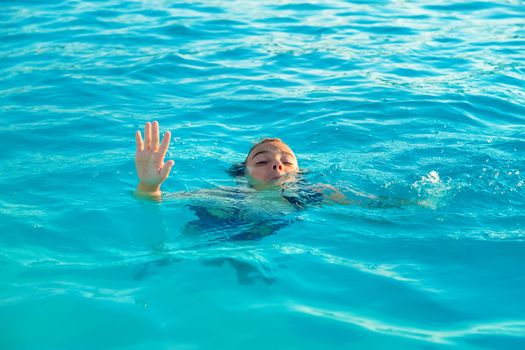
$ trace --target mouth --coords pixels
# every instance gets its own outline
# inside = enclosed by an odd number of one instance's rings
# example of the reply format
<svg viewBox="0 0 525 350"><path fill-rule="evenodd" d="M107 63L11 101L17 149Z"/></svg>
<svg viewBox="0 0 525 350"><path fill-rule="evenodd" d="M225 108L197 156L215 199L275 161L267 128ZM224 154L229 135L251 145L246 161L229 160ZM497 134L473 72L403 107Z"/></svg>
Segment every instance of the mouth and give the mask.
<svg viewBox="0 0 525 350"><path fill-rule="evenodd" d="M287 173L280 175L276 176L272 176L269 182L273 184L277 184L280 185L286 182L294 181L295 179L295 177L293 173Z"/></svg>

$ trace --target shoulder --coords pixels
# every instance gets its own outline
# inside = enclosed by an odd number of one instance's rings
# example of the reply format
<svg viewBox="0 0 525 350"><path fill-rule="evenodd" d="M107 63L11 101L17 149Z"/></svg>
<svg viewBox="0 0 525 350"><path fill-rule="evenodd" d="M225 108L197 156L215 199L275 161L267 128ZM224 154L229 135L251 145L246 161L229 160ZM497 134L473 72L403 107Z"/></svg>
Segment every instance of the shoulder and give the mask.
<svg viewBox="0 0 525 350"><path fill-rule="evenodd" d="M305 208L306 206L319 205L323 203L324 197L321 191L318 190L315 185L311 185L304 181L300 181L290 188L283 188L282 194L285 199L296 208L301 209Z"/></svg>

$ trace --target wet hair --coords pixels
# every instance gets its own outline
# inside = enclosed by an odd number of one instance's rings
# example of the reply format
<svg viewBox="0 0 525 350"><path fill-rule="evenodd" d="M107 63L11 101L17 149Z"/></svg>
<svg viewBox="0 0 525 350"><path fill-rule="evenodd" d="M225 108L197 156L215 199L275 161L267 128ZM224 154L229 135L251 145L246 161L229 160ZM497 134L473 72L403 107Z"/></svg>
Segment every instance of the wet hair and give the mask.
<svg viewBox="0 0 525 350"><path fill-rule="evenodd" d="M287 145L279 138L263 138L262 140L254 144L249 151L246 158L244 162L245 164L247 161L248 157L253 150L257 147L262 144L274 142L279 143L281 143Z"/></svg>
<svg viewBox="0 0 525 350"><path fill-rule="evenodd" d="M246 165L248 158L248 157L256 147L262 144L274 142L279 143L281 143L287 145L279 138L263 138L263 139L253 145L250 149L244 161L242 162L233 164L226 172L231 176L234 177L240 177L245 175L246 169Z"/></svg>
<svg viewBox="0 0 525 350"><path fill-rule="evenodd" d="M244 162L240 163L236 163L234 164L229 168L226 171L230 176L235 177L240 177L245 175L246 167L244 163Z"/></svg>

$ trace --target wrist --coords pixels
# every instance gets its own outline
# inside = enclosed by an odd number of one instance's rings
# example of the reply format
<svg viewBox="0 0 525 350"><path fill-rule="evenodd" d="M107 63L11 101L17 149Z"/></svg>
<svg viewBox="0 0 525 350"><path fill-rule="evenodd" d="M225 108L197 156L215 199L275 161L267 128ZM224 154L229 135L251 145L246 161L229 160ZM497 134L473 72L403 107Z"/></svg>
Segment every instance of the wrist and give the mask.
<svg viewBox="0 0 525 350"><path fill-rule="evenodd" d="M154 195L160 195L161 191L160 190L160 184L150 184L142 182L139 182L137 189L138 192L146 193Z"/></svg>

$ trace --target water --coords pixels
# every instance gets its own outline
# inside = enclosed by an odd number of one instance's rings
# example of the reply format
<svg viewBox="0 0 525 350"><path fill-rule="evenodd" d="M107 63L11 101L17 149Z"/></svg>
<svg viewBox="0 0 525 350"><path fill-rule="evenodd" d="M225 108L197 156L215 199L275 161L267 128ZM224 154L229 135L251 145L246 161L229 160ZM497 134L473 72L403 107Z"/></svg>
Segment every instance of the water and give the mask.
<svg viewBox="0 0 525 350"><path fill-rule="evenodd" d="M525 9L523 1L456 2L390 1L210 1L203 2L133 1L1 2L0 71L0 349L386 349L525 349L525 248L524 135L525 107L524 80ZM134 168L134 131L153 118L174 135L168 156L177 163L162 189L170 193L246 185L225 174L230 165L243 159L252 142L264 136L282 137L294 149L310 183L332 184L360 204L312 206L303 210L275 207L256 195L245 202L218 193L191 198L166 198L160 203L138 200L131 195L137 181ZM197 219L191 205L226 211L241 208L246 220L226 227L206 227L188 234L187 224ZM269 234L245 239L231 239L249 225L262 226L283 223ZM375 203L363 201L361 192L380 197Z"/></svg>

